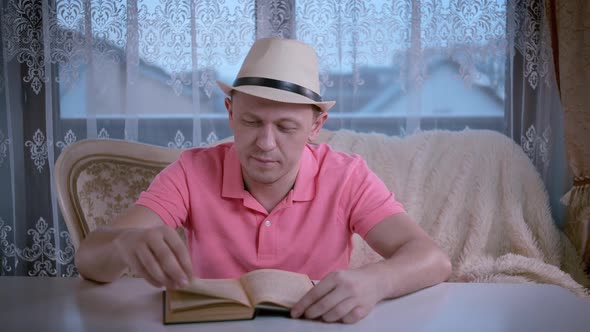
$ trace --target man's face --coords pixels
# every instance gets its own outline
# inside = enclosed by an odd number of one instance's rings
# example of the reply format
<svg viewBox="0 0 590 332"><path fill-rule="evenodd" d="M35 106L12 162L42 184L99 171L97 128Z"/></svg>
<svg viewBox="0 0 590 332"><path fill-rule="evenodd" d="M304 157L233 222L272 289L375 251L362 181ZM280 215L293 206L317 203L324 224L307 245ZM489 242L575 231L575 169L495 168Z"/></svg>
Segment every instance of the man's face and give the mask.
<svg viewBox="0 0 590 332"><path fill-rule="evenodd" d="M315 139L328 115L323 113L316 117L311 105L303 105L277 102L256 97L238 92L234 92L232 100L226 99L225 104L229 114L229 124L234 133L234 145L240 161L244 178L249 185L256 183L268 185L292 176L294 178L297 173L302 152L309 139Z"/></svg>

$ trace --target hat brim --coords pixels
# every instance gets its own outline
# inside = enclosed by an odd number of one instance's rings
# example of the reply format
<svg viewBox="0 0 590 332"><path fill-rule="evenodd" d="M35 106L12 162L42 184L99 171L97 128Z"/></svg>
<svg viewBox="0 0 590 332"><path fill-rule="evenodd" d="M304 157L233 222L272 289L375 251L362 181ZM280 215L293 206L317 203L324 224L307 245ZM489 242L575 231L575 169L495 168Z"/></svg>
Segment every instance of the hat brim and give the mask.
<svg viewBox="0 0 590 332"><path fill-rule="evenodd" d="M335 101L329 101L317 102L304 96L294 93L274 88L251 85L244 85L236 87L231 86L217 80L217 84L224 93L229 96L232 90L258 97L280 102L298 104L306 104L318 106L322 112L325 112L335 104Z"/></svg>

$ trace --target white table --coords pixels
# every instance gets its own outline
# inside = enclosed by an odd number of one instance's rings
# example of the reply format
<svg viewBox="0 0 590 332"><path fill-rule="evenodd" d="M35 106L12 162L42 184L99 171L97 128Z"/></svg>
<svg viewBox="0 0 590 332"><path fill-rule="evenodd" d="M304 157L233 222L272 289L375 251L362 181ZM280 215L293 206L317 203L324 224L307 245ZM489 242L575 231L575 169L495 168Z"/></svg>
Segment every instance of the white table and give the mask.
<svg viewBox="0 0 590 332"><path fill-rule="evenodd" d="M75 278L50 278L0 277L0 331L226 331L282 331L491 331L590 331L590 302L577 297L566 290L556 286L532 284L480 284L446 283L400 298L380 303L368 317L354 325L330 324L312 321L296 320L280 317L258 317L253 320L229 322L170 325L162 325L162 290L154 288L141 279L125 278L111 284L101 285Z"/></svg>

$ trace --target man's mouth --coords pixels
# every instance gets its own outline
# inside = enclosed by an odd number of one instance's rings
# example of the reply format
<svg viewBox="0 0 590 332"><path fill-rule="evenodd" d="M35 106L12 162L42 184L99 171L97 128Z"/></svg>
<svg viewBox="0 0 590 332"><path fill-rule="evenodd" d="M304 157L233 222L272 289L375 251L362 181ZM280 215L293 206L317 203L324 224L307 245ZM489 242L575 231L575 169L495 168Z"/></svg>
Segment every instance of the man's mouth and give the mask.
<svg viewBox="0 0 590 332"><path fill-rule="evenodd" d="M268 164L276 162L274 159L264 158L257 157L253 157L251 158L260 163Z"/></svg>

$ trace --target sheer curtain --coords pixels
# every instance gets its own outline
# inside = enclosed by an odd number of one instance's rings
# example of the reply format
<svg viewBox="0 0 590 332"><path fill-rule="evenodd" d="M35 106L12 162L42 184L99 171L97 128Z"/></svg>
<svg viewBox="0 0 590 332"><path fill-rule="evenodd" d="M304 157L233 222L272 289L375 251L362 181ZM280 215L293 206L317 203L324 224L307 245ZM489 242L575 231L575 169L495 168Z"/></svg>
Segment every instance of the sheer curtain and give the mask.
<svg viewBox="0 0 590 332"><path fill-rule="evenodd" d="M431 129L488 129L503 132L520 144L535 164L553 196L560 197L565 179L560 146L561 112L552 69L551 51L545 32L544 1L456 0L258 0L112 0L0 0L2 36L0 91L0 275L74 276L73 249L53 193L53 164L65 146L85 138L124 139L177 148L203 146L230 135L222 96L214 81L232 82L244 56L256 38L275 36L300 39L314 46L319 54L323 95L338 102L331 112L326 128L404 135Z"/></svg>
<svg viewBox="0 0 590 332"><path fill-rule="evenodd" d="M556 56L554 62L557 69L560 94L564 108L564 131L568 162L572 170L573 178L573 185L568 193L561 199L568 205L567 222L565 231L579 252L584 258L586 265L586 271L590 274L590 144L590 97L588 93L590 84L590 2L583 0L569 1L555 0L549 0L549 15L551 19L553 52Z"/></svg>

